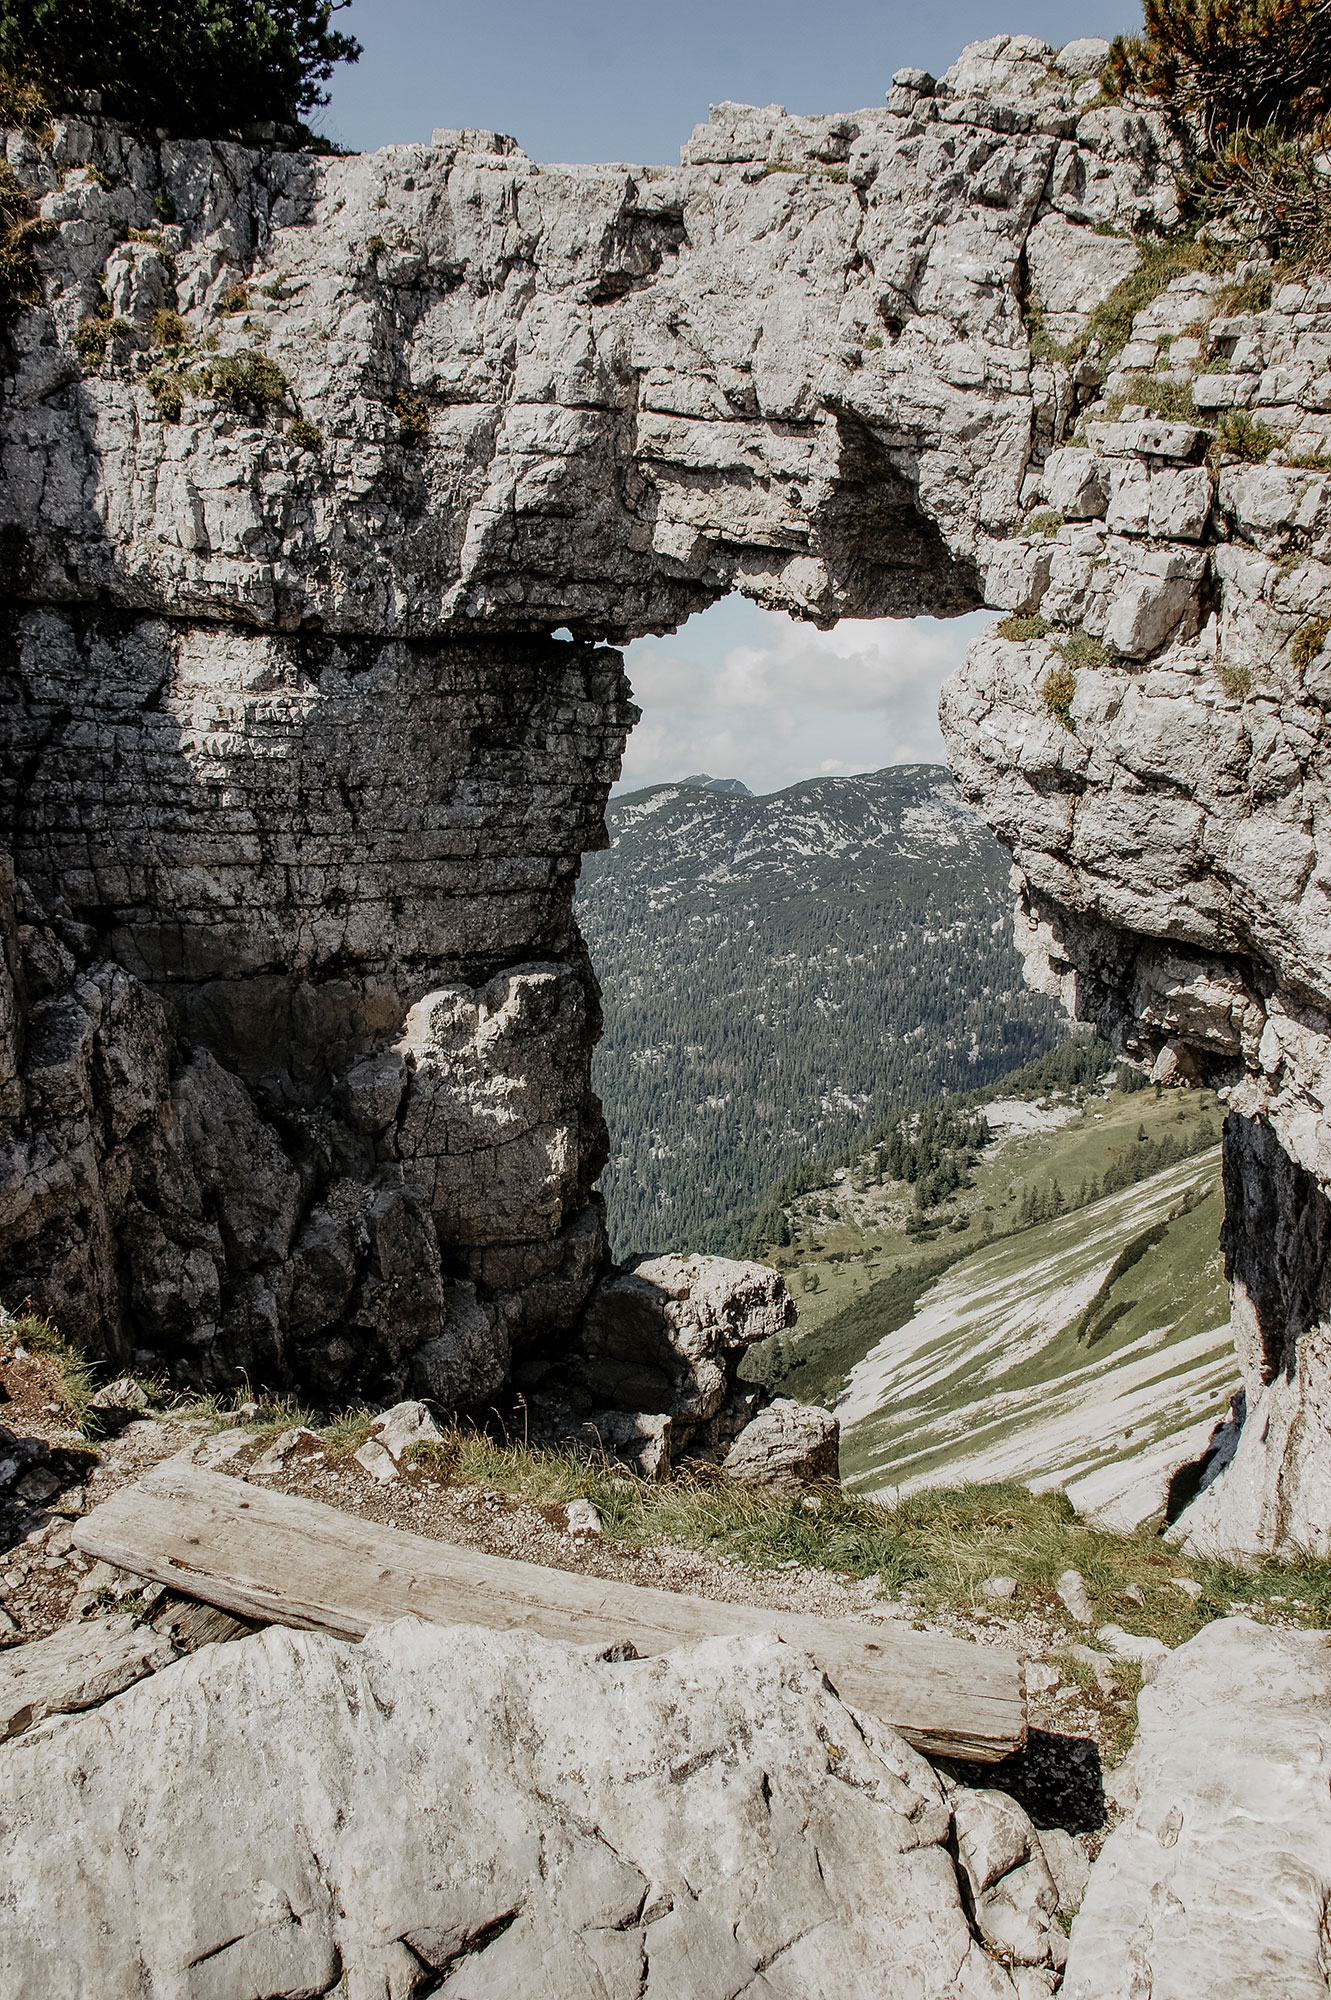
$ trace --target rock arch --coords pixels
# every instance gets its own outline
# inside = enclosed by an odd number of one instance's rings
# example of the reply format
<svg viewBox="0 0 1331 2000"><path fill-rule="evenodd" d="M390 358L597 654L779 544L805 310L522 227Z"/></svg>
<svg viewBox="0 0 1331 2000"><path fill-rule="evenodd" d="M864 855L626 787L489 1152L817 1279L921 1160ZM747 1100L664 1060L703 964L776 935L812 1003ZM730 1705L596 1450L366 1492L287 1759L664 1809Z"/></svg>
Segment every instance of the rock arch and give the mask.
<svg viewBox="0 0 1331 2000"><path fill-rule="evenodd" d="M968 51L941 82L903 71L884 105L837 118L719 105L672 168L537 166L501 135L463 131L353 159L140 139L101 121L59 121L49 148L12 134L8 152L50 222L44 306L19 320L1 412L0 536L7 594L5 812L16 875L6 878L0 1072L11 1137L0 1234L4 1280L119 1357L144 1345L196 1380L285 1373L329 1396L420 1370L444 1401L489 1395L522 1345L555 1337L578 1317L605 1253L593 1188L605 1139L587 1076L598 1002L570 910L579 855L595 842L632 706L614 644L666 628L732 589L809 619L1052 605L1079 624L1094 594L1062 544L1021 530L1034 495L1078 466L1051 458L1097 381L1054 354L1137 257L1126 231L1176 222L1175 150L1157 119L1125 109L1083 109L1100 52L1002 36ZM1022 867L1034 959L1119 1038L1194 1065L1229 1007L1220 1070L1254 1088L1256 1016L1295 971L1281 926L1214 921L1201 862L1153 900L1068 852L1066 825L1124 787L1079 720L1075 751L1038 697L1042 653L996 640L981 645L945 709L957 766ZM1125 681L1206 629L1208 577L1238 575L1204 552L1161 485L1171 453L1140 437L1119 445L1145 482L1146 514L1110 537L1106 582ZM1320 1137L1295 1146L1268 1098L1252 1104L1309 1171L1321 1172ZM1326 984L1324 959L1300 969L1297 1005L1311 1022ZM162 310L182 314L191 348L163 346ZM102 327L103 360L88 362L88 320Z"/></svg>

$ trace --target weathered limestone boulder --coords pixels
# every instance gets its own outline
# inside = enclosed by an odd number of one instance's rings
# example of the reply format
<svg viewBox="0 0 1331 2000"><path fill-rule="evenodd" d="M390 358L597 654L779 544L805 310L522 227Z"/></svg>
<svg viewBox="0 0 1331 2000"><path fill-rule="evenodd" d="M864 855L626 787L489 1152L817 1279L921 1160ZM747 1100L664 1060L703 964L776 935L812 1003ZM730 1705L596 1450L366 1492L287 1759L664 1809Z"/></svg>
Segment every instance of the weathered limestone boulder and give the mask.
<svg viewBox="0 0 1331 2000"><path fill-rule="evenodd" d="M1331 1758L1325 1725L1331 1691L1331 1651L1323 1632L1273 1631L1241 1617L1214 1622L1176 1652L1139 1699L1140 1731L1114 1786L1125 1815L1092 1868L1088 1890L1072 1928L1063 2000L1190 2000L1202 1993L1219 2000L1312 2000L1326 1990L1325 1913L1331 1893Z"/></svg>
<svg viewBox="0 0 1331 2000"><path fill-rule="evenodd" d="M753 1418L741 1432L721 1463L726 1476L739 1483L789 1488L839 1477L839 1421L833 1413L817 1406L803 1405L788 1398L777 1398Z"/></svg>
<svg viewBox="0 0 1331 2000"><path fill-rule="evenodd" d="M126 1613L63 1626L47 1637L7 1648L0 1656L0 1743L21 1735L47 1718L97 1707L144 1677L174 1661L178 1654L170 1639Z"/></svg>
<svg viewBox="0 0 1331 2000"><path fill-rule="evenodd" d="M1067 1945L1055 1921L1060 1896L1035 1829L1023 1809L1005 1793L991 1790L959 1790L954 1796L954 1827L958 1854L969 1884L977 1924L986 1943L1017 1967L1063 1963Z"/></svg>
<svg viewBox="0 0 1331 2000"><path fill-rule="evenodd" d="M392 1484L398 1479L401 1458L413 1446L441 1441L442 1435L424 1405L418 1401L410 1400L395 1405L375 1418L369 1435L354 1454L358 1463L380 1484Z"/></svg>
<svg viewBox="0 0 1331 2000"><path fill-rule="evenodd" d="M0 1752L0 1986L34 2000L116 2000L141 1993L288 2000L319 1994L411 1996L428 1990L480 2000L524 1992L621 1996L910 1992L925 2000L997 2000L1018 1990L970 1929L950 1851L951 1797L926 1763L889 1729L849 1712L808 1662L773 1640L718 1640L646 1662L612 1663L526 1635L403 1623L373 1631L360 1646L281 1628L193 1655L87 1717L61 1722Z"/></svg>
<svg viewBox="0 0 1331 2000"><path fill-rule="evenodd" d="M600 1282L588 1308L565 1376L571 1385L605 1409L668 1418L671 1458L690 1450L699 1456L718 1457L757 1409L757 1396L736 1383L736 1370L748 1347L791 1326L798 1315L781 1276L770 1266L724 1258L672 1255L636 1258ZM588 1420L604 1435L606 1428L599 1411Z"/></svg>

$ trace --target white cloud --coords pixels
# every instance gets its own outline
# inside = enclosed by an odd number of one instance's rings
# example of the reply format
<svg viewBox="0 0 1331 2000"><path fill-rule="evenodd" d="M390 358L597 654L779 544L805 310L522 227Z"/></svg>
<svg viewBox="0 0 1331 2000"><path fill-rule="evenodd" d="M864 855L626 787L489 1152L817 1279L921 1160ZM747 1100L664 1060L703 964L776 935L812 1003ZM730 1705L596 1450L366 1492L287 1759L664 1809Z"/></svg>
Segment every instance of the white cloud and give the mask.
<svg viewBox="0 0 1331 2000"><path fill-rule="evenodd" d="M627 744L621 790L701 772L741 779L755 791L768 792L816 775L848 775L896 763L944 760L936 715L939 688L991 614L977 613L954 621L914 620L845 621L826 633L733 596L696 617L670 639L638 641L627 650L627 667L644 717Z"/></svg>

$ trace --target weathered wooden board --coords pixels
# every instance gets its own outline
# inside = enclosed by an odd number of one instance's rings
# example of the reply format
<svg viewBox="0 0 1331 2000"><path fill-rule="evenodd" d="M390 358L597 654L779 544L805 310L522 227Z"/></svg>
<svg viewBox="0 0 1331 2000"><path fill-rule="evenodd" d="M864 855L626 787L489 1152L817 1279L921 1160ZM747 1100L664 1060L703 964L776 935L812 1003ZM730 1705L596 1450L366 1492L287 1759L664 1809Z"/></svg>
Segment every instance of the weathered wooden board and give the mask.
<svg viewBox="0 0 1331 2000"><path fill-rule="evenodd" d="M1026 1722L1021 1662L1007 1651L887 1626L873 1626L719 1602L511 1560L379 1525L338 1509L170 1460L108 1499L79 1522L73 1540L83 1552L240 1615L360 1637L373 1625L410 1614L435 1623L530 1629L548 1638L584 1645L630 1642L643 1657L711 1636L770 1631L812 1655L847 1702L892 1723L917 1748L987 1762L1009 1755L1025 1742Z"/></svg>

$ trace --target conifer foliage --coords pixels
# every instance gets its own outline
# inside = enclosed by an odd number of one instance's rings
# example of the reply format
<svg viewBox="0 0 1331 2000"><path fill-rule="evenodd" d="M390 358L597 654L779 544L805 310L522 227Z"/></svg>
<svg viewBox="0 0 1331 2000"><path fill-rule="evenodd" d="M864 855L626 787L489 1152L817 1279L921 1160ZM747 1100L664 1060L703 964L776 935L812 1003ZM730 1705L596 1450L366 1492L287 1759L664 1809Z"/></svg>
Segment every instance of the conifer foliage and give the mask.
<svg viewBox="0 0 1331 2000"><path fill-rule="evenodd" d="M294 125L329 100L322 87L337 62L358 60L361 45L331 24L350 0L0 0L0 69L8 81L7 98L26 90L30 100L58 110L90 91L100 93L102 111L145 129L162 129L179 136L217 137L268 121Z"/></svg>
<svg viewBox="0 0 1331 2000"><path fill-rule="evenodd" d="M1151 97L1187 121L1208 148L1239 132L1271 127L1286 135L1310 132L1331 109L1331 0L1144 0L1144 35L1115 39L1105 77L1107 87L1119 94Z"/></svg>

